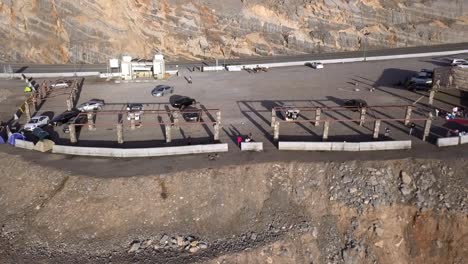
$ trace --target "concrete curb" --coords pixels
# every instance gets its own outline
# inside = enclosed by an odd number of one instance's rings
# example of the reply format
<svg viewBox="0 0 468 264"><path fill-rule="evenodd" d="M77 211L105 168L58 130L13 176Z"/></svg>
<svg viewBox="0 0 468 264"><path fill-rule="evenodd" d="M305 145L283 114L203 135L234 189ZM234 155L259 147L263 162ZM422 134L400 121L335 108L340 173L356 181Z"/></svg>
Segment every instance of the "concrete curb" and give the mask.
<svg viewBox="0 0 468 264"><path fill-rule="evenodd" d="M278 146L279 150L285 150L308 151L348 151L352 152L365 151L388 150L396 150L411 149L411 140L405 141L391 141L369 142L350 143L346 142L291 142L279 141Z"/></svg>
<svg viewBox="0 0 468 264"><path fill-rule="evenodd" d="M32 142L27 141L18 139L16 139L15 142L15 147L21 148L23 149L34 150L34 143Z"/></svg>
<svg viewBox="0 0 468 264"><path fill-rule="evenodd" d="M27 77L38 78L57 78L76 77L99 77L100 73L101 72L68 72L66 73L24 73ZM22 78L23 73L0 73L0 79Z"/></svg>
<svg viewBox="0 0 468 264"><path fill-rule="evenodd" d="M263 151L263 142L241 142L241 151L254 151L259 152Z"/></svg>
<svg viewBox="0 0 468 264"><path fill-rule="evenodd" d="M211 153L228 152L228 143L223 143L221 144L197 145L188 146L170 147L150 148L132 149L110 148L79 147L56 145L53 146L52 153L61 154L85 156L112 157L126 158L145 157L171 156L174 155L185 155L194 154Z"/></svg>
<svg viewBox="0 0 468 264"><path fill-rule="evenodd" d="M440 147L455 146L460 144L460 137L440 137L442 138L437 138L436 146Z"/></svg>

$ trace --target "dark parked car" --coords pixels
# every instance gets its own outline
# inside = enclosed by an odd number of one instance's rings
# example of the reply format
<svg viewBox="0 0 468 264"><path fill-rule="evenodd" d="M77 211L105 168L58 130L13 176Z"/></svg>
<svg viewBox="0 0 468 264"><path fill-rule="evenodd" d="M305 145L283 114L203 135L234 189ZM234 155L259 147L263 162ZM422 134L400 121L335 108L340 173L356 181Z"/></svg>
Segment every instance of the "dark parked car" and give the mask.
<svg viewBox="0 0 468 264"><path fill-rule="evenodd" d="M428 84L420 83L411 82L407 84L407 89L411 91L419 90L428 91L432 89L432 84Z"/></svg>
<svg viewBox="0 0 468 264"><path fill-rule="evenodd" d="M63 124L68 122L71 119L77 116L77 115L81 112L77 110L73 110L69 111L66 111L55 117L51 120L49 124L56 126L59 126Z"/></svg>
<svg viewBox="0 0 468 264"><path fill-rule="evenodd" d="M170 104L175 108L183 109L196 103L196 100L192 98L186 96L174 95L170 97Z"/></svg>
<svg viewBox="0 0 468 264"><path fill-rule="evenodd" d="M72 124L77 124L77 126L75 126L75 130L78 131L81 129L82 125L78 125L87 123L88 119L86 114L81 114L83 115L78 115L78 116L72 119L66 124L63 127L63 132L68 134L69 132L70 134L69 125Z"/></svg>
<svg viewBox="0 0 468 264"><path fill-rule="evenodd" d="M201 110L194 107L188 106L190 107L186 107L183 111L182 109L182 115L185 121L190 122L194 122L201 121Z"/></svg>
<svg viewBox="0 0 468 264"><path fill-rule="evenodd" d="M367 102L365 100L359 99L352 99L344 102L344 106L354 111L360 111L360 109L368 106Z"/></svg>
<svg viewBox="0 0 468 264"><path fill-rule="evenodd" d="M126 110L129 111L135 112L138 111L142 111L143 109L143 104L139 103L129 103L128 105L127 103Z"/></svg>

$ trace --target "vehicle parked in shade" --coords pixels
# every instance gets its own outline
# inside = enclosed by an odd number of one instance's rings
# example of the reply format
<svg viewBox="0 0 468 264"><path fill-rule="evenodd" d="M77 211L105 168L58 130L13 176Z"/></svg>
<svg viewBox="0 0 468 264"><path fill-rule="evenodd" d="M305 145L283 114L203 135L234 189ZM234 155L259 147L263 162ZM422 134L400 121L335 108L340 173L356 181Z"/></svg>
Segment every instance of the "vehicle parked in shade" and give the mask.
<svg viewBox="0 0 468 264"><path fill-rule="evenodd" d="M349 109L355 111L359 111L363 108L368 106L367 102L365 100L359 99L349 99L351 100L346 100L343 105Z"/></svg>
<svg viewBox="0 0 468 264"><path fill-rule="evenodd" d="M128 112L127 116L127 120L131 120L132 118L135 120L140 120L140 118L143 113L143 104L137 103L129 103L131 104L127 104L126 109Z"/></svg>
<svg viewBox="0 0 468 264"><path fill-rule="evenodd" d="M186 96L174 95L170 97L170 104L175 108L183 109L189 106L196 104L196 100L192 98Z"/></svg>
<svg viewBox="0 0 468 264"><path fill-rule="evenodd" d="M163 85L157 85L151 92L152 96L159 97L163 96L166 94L171 94L174 92L174 88L173 86Z"/></svg>
<svg viewBox="0 0 468 264"><path fill-rule="evenodd" d="M63 124L68 122L71 119L77 116L81 112L78 110L72 110L70 111L66 111L57 116L53 118L52 119L52 120L48 123L54 126L59 126Z"/></svg>
<svg viewBox="0 0 468 264"><path fill-rule="evenodd" d="M90 111L101 110L104 106L105 104L104 100L98 99L92 99L82 104L77 107L78 110L83 112Z"/></svg>
<svg viewBox="0 0 468 264"><path fill-rule="evenodd" d="M85 114L81 114L70 120L63 126L63 132L68 134L69 132L70 134L70 130L69 128L70 124L75 124L78 126L75 126L75 131L77 131L81 130L82 126L82 124L86 124L88 121L87 115Z"/></svg>
<svg viewBox="0 0 468 264"><path fill-rule="evenodd" d="M407 89L411 91L422 90L427 91L431 89L432 89L432 82L431 84L423 83L419 83L411 82L407 85Z"/></svg>
<svg viewBox="0 0 468 264"><path fill-rule="evenodd" d="M191 106L188 106L182 110L182 115L185 121L190 122L196 122L201 121L201 110Z"/></svg>
<svg viewBox="0 0 468 264"><path fill-rule="evenodd" d="M33 131L36 127L40 127L44 126L48 124L50 120L48 116L34 116L36 117L32 117L30 121L26 124L24 125L23 129L27 131Z"/></svg>
<svg viewBox="0 0 468 264"><path fill-rule="evenodd" d="M464 59L454 59L451 61L451 65L454 66L456 66L460 64L468 63L468 61Z"/></svg>

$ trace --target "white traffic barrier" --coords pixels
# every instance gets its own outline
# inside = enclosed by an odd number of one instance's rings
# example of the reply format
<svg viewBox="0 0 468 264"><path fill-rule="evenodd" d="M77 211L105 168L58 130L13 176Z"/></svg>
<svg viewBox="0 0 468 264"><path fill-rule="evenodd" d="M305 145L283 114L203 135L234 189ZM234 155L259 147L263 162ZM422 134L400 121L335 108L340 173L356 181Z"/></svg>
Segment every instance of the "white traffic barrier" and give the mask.
<svg viewBox="0 0 468 264"><path fill-rule="evenodd" d="M464 135L466 136L460 136L460 144L467 144L468 142L468 135Z"/></svg>
<svg viewBox="0 0 468 264"><path fill-rule="evenodd" d="M27 141L18 139L16 139L15 142L15 147L31 150L35 149L34 148L34 143L32 142Z"/></svg>
<svg viewBox="0 0 468 264"><path fill-rule="evenodd" d="M133 149L111 148L80 147L57 145L53 145L52 153L73 155L88 156L111 157L131 158L132 157L153 157L162 156L183 155L207 153L211 153L228 152L228 143L223 143L221 144L197 145L185 146L171 147L149 148Z"/></svg>
<svg viewBox="0 0 468 264"><path fill-rule="evenodd" d="M203 70L204 72L213 71L224 71L226 68L223 66L203 66Z"/></svg>
<svg viewBox="0 0 468 264"><path fill-rule="evenodd" d="M281 150L292 150L311 151L331 151L332 149L332 143L330 142L295 142L279 141L278 144L278 149Z"/></svg>
<svg viewBox="0 0 468 264"><path fill-rule="evenodd" d="M354 143L342 142L290 142L280 141L278 145L279 150L288 150L311 151L362 151L385 150L396 150L411 149L411 141L410 140L406 141L387 141L365 142Z"/></svg>
<svg viewBox="0 0 468 264"><path fill-rule="evenodd" d="M442 138L438 138L436 144L438 147L455 146L460 144L460 137L440 137Z"/></svg>
<svg viewBox="0 0 468 264"><path fill-rule="evenodd" d="M25 73L25 76L26 74L29 79L29 77L34 78L58 78L63 77L61 78L72 77L98 77L100 76L100 72L67 72L65 73ZM5 78L22 78L22 73L0 73L0 79Z"/></svg>
<svg viewBox="0 0 468 264"><path fill-rule="evenodd" d="M411 149L412 144L411 140L408 140L404 141L386 141L366 142L360 142L359 145L359 150L362 151L384 150L400 150Z"/></svg>
<svg viewBox="0 0 468 264"><path fill-rule="evenodd" d="M263 142L241 142L241 151L255 151L259 152L263 151Z"/></svg>

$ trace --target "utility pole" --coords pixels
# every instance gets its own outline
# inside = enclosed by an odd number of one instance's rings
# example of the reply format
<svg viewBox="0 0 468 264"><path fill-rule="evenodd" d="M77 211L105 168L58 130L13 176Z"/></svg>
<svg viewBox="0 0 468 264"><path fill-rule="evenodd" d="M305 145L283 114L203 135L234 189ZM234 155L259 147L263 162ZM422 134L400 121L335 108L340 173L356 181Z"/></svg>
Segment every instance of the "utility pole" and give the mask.
<svg viewBox="0 0 468 264"><path fill-rule="evenodd" d="M368 41L368 35L370 35L370 32L366 32L365 34L364 32L364 47L363 52L364 62L366 62L367 61L366 52Z"/></svg>

